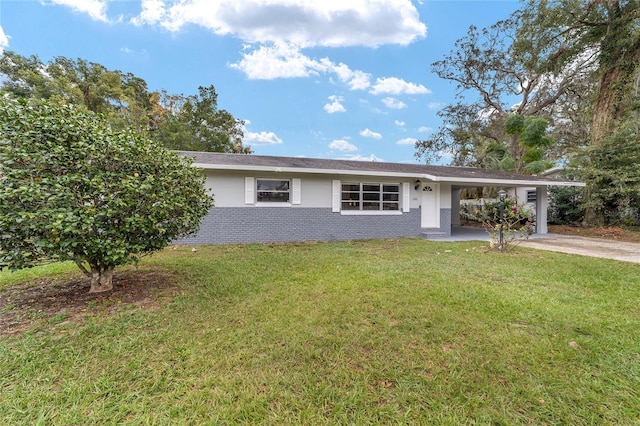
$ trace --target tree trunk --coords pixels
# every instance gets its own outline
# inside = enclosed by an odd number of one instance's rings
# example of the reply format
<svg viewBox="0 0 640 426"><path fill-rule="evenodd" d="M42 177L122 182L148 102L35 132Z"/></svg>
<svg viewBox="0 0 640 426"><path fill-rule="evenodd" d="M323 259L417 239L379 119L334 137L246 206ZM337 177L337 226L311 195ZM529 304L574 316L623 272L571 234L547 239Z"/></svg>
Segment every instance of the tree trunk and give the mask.
<svg viewBox="0 0 640 426"><path fill-rule="evenodd" d="M616 128L624 117L630 103L629 97L640 59L640 39L637 28L637 4L629 3L622 7L622 2L614 0L607 0L606 5L609 17L609 21L606 31L600 44L600 77L597 95L593 109L590 146L600 147L605 139L616 131ZM585 211L583 225L602 225L604 221L604 212L598 211L592 206L588 206ZM589 182L585 196L588 201L591 197L589 187L598 184L594 182Z"/></svg>
<svg viewBox="0 0 640 426"><path fill-rule="evenodd" d="M112 280L115 266L100 266L89 261L78 258L75 258L74 261L83 274L90 279L91 287L89 293L97 293L109 291L113 289ZM86 261L87 265L84 265Z"/></svg>
<svg viewBox="0 0 640 426"><path fill-rule="evenodd" d="M609 19L606 30L600 43L599 69L601 74L598 88L598 92L593 111L591 142L591 146L600 146L603 139L614 130L617 123L624 115L629 104L628 94L632 86L640 58L640 38L637 34L637 20L638 6L631 3L623 7L619 0L607 0L606 5Z"/></svg>
<svg viewBox="0 0 640 426"><path fill-rule="evenodd" d="M522 173L524 168L524 164L521 159L523 155L523 150L519 144L519 139L518 135L510 135L508 141L509 153L511 157L515 160L516 164L514 172L518 173Z"/></svg>
<svg viewBox="0 0 640 426"><path fill-rule="evenodd" d="M593 113L591 143L592 146L600 146L603 138L607 136L624 113L625 109L624 100L625 93L621 83L628 77L628 73L621 65L604 72L600 80L598 96L595 103Z"/></svg>
<svg viewBox="0 0 640 426"><path fill-rule="evenodd" d="M98 293L107 291L112 290L113 286L112 281L114 271L114 267L103 268L105 269L95 268L92 267L91 275L90 279L91 285L90 293Z"/></svg>

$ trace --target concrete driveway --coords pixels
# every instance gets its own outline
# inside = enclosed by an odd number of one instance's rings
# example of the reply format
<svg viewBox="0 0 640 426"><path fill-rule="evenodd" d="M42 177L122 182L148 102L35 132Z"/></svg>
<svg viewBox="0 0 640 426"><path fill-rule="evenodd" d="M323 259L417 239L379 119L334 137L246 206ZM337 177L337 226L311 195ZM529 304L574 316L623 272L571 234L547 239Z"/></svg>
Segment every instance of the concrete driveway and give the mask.
<svg viewBox="0 0 640 426"><path fill-rule="evenodd" d="M601 239L571 236L552 234L523 241L519 243L519 246L543 250L553 251L595 257L613 259L627 262L640 263L640 244Z"/></svg>

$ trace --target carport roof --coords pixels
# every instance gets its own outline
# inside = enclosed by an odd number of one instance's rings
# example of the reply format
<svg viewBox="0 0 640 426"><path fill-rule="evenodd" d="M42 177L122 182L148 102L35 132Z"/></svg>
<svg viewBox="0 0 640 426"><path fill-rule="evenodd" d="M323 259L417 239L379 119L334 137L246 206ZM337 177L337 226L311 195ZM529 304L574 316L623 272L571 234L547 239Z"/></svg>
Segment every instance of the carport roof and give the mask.
<svg viewBox="0 0 640 426"><path fill-rule="evenodd" d="M357 176L390 177L417 179L435 182L445 182L468 186L483 185L540 186L584 186L584 183L555 179L550 177L526 175L492 170L466 167L380 162L326 159L218 153L181 151L180 154L194 160L194 166L209 170L317 174L324 174L342 176Z"/></svg>

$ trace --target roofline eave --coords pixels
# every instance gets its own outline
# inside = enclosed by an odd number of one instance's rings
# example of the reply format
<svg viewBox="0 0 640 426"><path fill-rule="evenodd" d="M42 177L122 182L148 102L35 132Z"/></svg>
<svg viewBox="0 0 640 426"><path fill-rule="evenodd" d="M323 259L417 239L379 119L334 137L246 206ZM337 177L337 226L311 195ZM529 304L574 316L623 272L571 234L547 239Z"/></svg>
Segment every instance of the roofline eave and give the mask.
<svg viewBox="0 0 640 426"><path fill-rule="evenodd" d="M587 185L582 182L564 181L536 180L499 179L475 178L453 177L455 178L447 177L438 177L435 181L442 182L446 182L458 184L481 185L493 186L497 185L506 186L554 186L577 187L583 187Z"/></svg>
<svg viewBox="0 0 640 426"><path fill-rule="evenodd" d="M336 169L306 168L265 166L254 166L246 165L242 166L234 165L202 163L193 163L191 166L208 170L241 171L282 173L319 174L330 175L359 176L392 177L411 179L425 179L434 182L474 185L482 185L493 186L497 185L506 186L569 186L582 187L586 185L582 182L538 180L497 179L458 177L444 177L421 173L391 172L367 171L363 171Z"/></svg>
<svg viewBox="0 0 640 426"><path fill-rule="evenodd" d="M396 177L414 179L427 179L435 182L439 177L433 175L421 173L388 172L366 171L335 169L304 168L284 167L262 166L248 166L226 165L198 163L193 163L192 166L208 170L248 171L282 173L318 174L341 175L362 176L391 177Z"/></svg>

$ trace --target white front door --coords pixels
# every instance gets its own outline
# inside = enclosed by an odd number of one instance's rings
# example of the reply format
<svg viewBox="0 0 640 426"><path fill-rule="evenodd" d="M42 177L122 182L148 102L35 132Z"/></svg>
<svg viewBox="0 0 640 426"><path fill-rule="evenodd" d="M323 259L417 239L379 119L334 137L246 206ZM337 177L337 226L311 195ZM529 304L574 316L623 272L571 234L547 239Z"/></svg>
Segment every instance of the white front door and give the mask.
<svg viewBox="0 0 640 426"><path fill-rule="evenodd" d="M423 183L421 189L421 228L440 228L440 188L438 183Z"/></svg>

